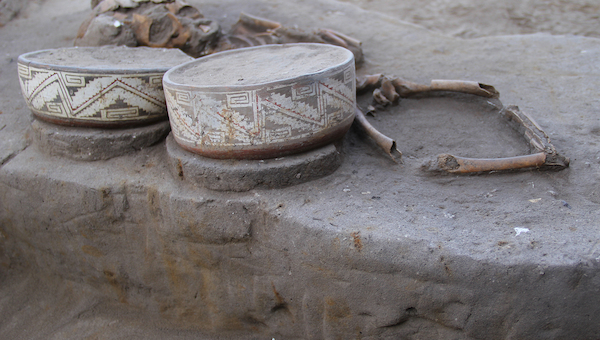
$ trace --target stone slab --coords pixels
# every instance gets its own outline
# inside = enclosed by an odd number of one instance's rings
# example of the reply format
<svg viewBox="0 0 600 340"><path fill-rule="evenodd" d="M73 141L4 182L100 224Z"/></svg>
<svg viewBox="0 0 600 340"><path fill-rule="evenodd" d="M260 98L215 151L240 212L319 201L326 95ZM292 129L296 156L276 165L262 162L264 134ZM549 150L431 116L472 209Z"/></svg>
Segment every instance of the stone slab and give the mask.
<svg viewBox="0 0 600 340"><path fill-rule="evenodd" d="M31 124L32 137L35 144L39 149L50 154L82 161L91 161L104 160L130 153L155 144L164 138L170 131L169 121L160 122L145 126L126 129L113 129L70 127L56 125L43 122L36 119Z"/></svg>
<svg viewBox="0 0 600 340"><path fill-rule="evenodd" d="M318 149L302 153L278 158L261 160L230 160L212 159L195 154L185 150L176 143L171 133L166 139L166 148L169 159L170 171L174 177L192 185L198 185L209 189L221 191L246 191L256 188L280 188L306 182L332 174L342 163L343 158L341 152L337 150L342 147L340 142L337 147L332 143Z"/></svg>

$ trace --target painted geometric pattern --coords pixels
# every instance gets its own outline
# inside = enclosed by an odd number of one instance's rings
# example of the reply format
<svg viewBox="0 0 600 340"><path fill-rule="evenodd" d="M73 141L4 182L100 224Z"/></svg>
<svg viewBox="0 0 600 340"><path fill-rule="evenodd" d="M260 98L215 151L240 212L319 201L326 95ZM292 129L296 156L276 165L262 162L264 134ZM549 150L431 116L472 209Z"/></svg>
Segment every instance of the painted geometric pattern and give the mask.
<svg viewBox="0 0 600 340"><path fill-rule="evenodd" d="M86 74L42 69L20 64L18 66L20 83L25 100L33 111L41 114L59 118L95 121L126 121L146 119L164 115L165 111L165 103L162 85L162 73L137 75Z"/></svg>
<svg viewBox="0 0 600 340"><path fill-rule="evenodd" d="M179 140L195 145L212 146L256 145L283 142L295 139L301 139L327 129L353 117L356 99L354 68L350 67L328 78L262 89L236 92L204 92L175 90L165 86L165 94L173 132Z"/></svg>

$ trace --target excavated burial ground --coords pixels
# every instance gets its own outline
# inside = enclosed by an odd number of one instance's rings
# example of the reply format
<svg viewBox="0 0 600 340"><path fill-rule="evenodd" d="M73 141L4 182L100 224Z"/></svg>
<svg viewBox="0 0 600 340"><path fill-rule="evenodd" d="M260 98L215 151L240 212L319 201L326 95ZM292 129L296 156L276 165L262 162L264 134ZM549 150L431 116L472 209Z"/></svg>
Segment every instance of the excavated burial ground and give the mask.
<svg viewBox="0 0 600 340"><path fill-rule="evenodd" d="M2 338L87 338L120 339L265 338L548 339L595 338L600 336L599 167L598 71L599 41L594 38L543 35L502 36L464 40L446 37L352 5L324 0L303 1L291 6L286 2L191 1L206 15L230 25L241 11L302 27L328 27L361 39L367 60L359 72L392 74L424 84L435 78L475 80L496 86L505 105L518 104L545 129L559 151L571 158L571 168L560 172L496 173L466 176L425 174L419 167L428 158L444 152L471 157L520 155L528 152L524 144L484 100L450 94L407 99L368 118L376 127L396 139L405 156L404 164L392 163L354 128L344 140L344 163L335 173L322 179L284 189L226 193L194 187L172 177L167 167L164 142L122 157L96 162L78 162L46 155L26 141L31 118L19 91L15 61L19 54L38 49L69 46L89 8L76 1L48 0L0 29L1 62L0 167L0 333ZM362 108L371 103L367 95L358 98Z"/></svg>

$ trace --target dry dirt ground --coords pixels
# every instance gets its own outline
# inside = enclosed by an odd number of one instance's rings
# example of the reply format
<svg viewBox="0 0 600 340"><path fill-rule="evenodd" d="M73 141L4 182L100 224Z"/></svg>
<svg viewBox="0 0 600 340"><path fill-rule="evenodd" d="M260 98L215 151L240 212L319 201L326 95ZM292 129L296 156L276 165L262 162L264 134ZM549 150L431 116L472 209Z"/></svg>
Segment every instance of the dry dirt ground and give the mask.
<svg viewBox="0 0 600 340"><path fill-rule="evenodd" d="M53 278L41 280L28 274L6 275L6 260L0 248L0 317L6 321L0 322L3 334L15 334L24 339L104 338L105 332L115 332L116 338L141 339L187 339L198 338L197 334L164 330L148 321L141 322L133 312L122 306L115 308L102 302L89 287L75 283L64 285L61 280ZM384 0L341 0L359 6L366 10L364 20L369 20L369 11L384 13L392 20L401 20L430 29L438 34L462 38L534 33L567 34L595 37L600 36L600 2L593 0L510 0L502 1L460 0L414 0L406 1ZM38 49L66 46L74 39L79 25L89 11L88 0L48 0L44 1L0 0L0 76L0 89L16 85L12 78L17 73L9 70L16 69L15 59L19 54ZM459 139L455 145L442 145L435 142L425 146L407 143L402 147L408 162L444 151L443 147L462 147ZM451 98L442 98L436 102L429 101L419 102L406 101L402 104L408 119L418 118L418 109L429 104L434 112L441 105L459 113L462 108ZM12 98L6 99L0 108L0 132L9 124L8 112L25 112L23 100L17 94ZM222 21L225 27L236 19L239 9L227 9L214 6L201 11ZM15 150L22 148L24 129L4 133L3 147ZM366 152L383 167L389 166L377 153L364 146L358 152ZM367 67L375 71L384 72L386 68L367 58ZM417 131L428 127L413 124L413 128L405 127L403 133L418 135ZM29 118L22 116L16 124L10 119L10 126L27 127ZM58 34L52 30L57 24L50 17L60 18L63 31ZM464 76L470 73L457 67L446 74ZM481 194L494 196L496 188L491 184ZM503 136L497 136L509 144L514 135L505 131ZM12 156L0 149L0 165ZM581 126L581 134L598 133L599 128L589 129ZM441 55L447 52L441 43L433 52ZM511 152L521 152L519 143L510 144ZM385 120L389 113L380 113L373 121ZM507 92L509 99L519 99L519 93ZM367 52L373 54L373 45L365 41ZM78 305L65 305L64 301L74 298ZM565 139L557 137L554 141L565 146ZM493 134L495 129L483 130L479 134ZM390 132L403 126L382 127ZM438 181L451 183L456 180L446 177ZM523 186L523 192L531 189L528 180ZM353 173L346 166L347 178L353 178ZM452 43L448 42L448 53L454 53ZM452 137L451 131L448 136L441 136L440 141ZM557 124L551 126L551 130L567 131L558 129ZM541 118L541 124L550 124L548 120ZM362 34L376 36L378 31ZM298 23L303 23L302 18L295 18ZM270 13L277 12L278 8L272 8ZM505 104L524 104L509 101ZM441 114L433 119L444 119ZM412 210L408 203L403 208ZM86 293L89 298L81 300ZM53 310L50 316L46 310ZM417 182L424 179L415 177ZM19 265L13 260L12 265ZM363 142L351 140L359 144Z"/></svg>
<svg viewBox="0 0 600 340"><path fill-rule="evenodd" d="M600 37L600 3L594 0L518 0L496 1L486 0L482 1L474 0L405 0L401 1L381 0L339 0L357 5L367 10L380 12L401 20L419 25L431 30L456 37L469 38L500 35L527 34L542 32L557 35L571 34L592 37ZM0 27L16 17L26 15L36 8L28 7L30 2L38 3L44 0L29 1L21 0L0 0Z"/></svg>
<svg viewBox="0 0 600 340"><path fill-rule="evenodd" d="M471 38L486 36L521 34L529 34L541 32L557 35L569 34L593 37L600 37L600 2L593 0L512 0L505 1L479 0L404 0L400 1L382 0L340 0L352 3L369 10L381 12L399 19L419 25L431 30L456 37Z"/></svg>

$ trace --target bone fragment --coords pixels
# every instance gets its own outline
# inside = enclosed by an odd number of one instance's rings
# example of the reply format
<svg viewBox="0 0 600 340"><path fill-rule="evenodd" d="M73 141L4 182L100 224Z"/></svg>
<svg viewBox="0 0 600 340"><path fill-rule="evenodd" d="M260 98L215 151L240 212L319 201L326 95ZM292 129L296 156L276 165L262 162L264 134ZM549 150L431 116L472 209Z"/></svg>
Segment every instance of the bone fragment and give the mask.
<svg viewBox="0 0 600 340"><path fill-rule="evenodd" d="M407 97L419 93L434 91L445 91L458 92L476 95L489 98L499 98L499 93L493 86L472 81L454 80L432 80L430 85L424 85L415 83L398 78L391 80L401 97Z"/></svg>
<svg viewBox="0 0 600 340"><path fill-rule="evenodd" d="M503 158L488 159L486 158L469 158L456 156L448 154L444 154L438 155L436 159L424 165L425 169L431 171L443 171L451 173L470 173L481 172L500 171L513 170L529 168L539 168L544 165L546 158L546 154L542 152L529 155Z"/></svg>
<svg viewBox="0 0 600 340"><path fill-rule="evenodd" d="M501 114L507 119L509 123L514 129L522 134L529 144L533 152L542 152L547 156L542 168L561 170L569 166L570 161L569 158L560 155L552 143L549 137L535 121L528 115L524 112L520 110L518 106L509 106L501 111Z"/></svg>
<svg viewBox="0 0 600 340"><path fill-rule="evenodd" d="M395 162L402 162L402 152L399 151L396 146L396 142L392 139L386 136L373 127L368 121L361 110L358 108L356 108L356 113L355 120L367 135L374 140L377 145ZM398 154L397 158L394 157L393 152Z"/></svg>
<svg viewBox="0 0 600 340"><path fill-rule="evenodd" d="M430 91L447 91L467 93L472 94L483 97L494 98L499 98L499 93L493 86L472 81L452 80L431 80Z"/></svg>
<svg viewBox="0 0 600 340"><path fill-rule="evenodd" d="M376 74L372 75L368 75L362 76L357 77L356 82L356 89L357 93L362 93L367 91L372 90L381 86L381 83L384 76L381 74Z"/></svg>
<svg viewBox="0 0 600 340"><path fill-rule="evenodd" d="M337 35L335 31L330 30L326 29L321 29L317 32L321 37L322 38L329 43L346 48L348 48L349 47L346 41L341 37Z"/></svg>
<svg viewBox="0 0 600 340"><path fill-rule="evenodd" d="M407 97L419 93L423 92L427 92L431 90L429 86L415 83L399 78L393 78L392 82L397 92L402 97Z"/></svg>
<svg viewBox="0 0 600 340"><path fill-rule="evenodd" d="M378 88L373 91L373 98L375 101L377 103L383 106L386 106L392 103L384 94L381 88Z"/></svg>
<svg viewBox="0 0 600 340"><path fill-rule="evenodd" d="M281 27L281 23L273 21L255 16L250 15L242 12L239 18L239 23L240 23L257 28L259 28L259 31L275 30Z"/></svg>
<svg viewBox="0 0 600 340"><path fill-rule="evenodd" d="M374 106L370 105L367 108L366 115L376 116L374 114L374 113L376 110Z"/></svg>
<svg viewBox="0 0 600 340"><path fill-rule="evenodd" d="M397 92L391 80L385 77L382 81L381 87L381 91L384 96L391 102L396 102L400 97L400 96Z"/></svg>

